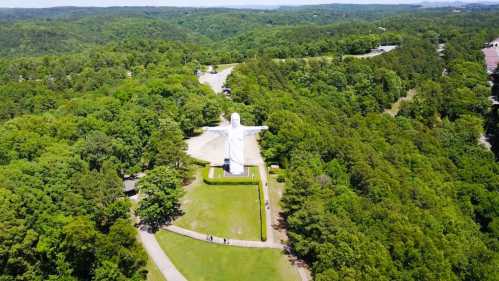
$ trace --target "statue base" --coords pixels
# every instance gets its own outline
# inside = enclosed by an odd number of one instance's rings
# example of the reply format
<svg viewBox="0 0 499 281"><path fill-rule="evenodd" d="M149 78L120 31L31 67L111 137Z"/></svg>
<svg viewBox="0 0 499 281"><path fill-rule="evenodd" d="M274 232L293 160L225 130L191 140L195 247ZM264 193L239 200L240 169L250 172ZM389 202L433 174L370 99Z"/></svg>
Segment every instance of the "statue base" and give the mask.
<svg viewBox="0 0 499 281"><path fill-rule="evenodd" d="M247 176L248 174L248 172L245 166L237 163L231 163L230 159L226 158L224 161L223 168L225 172L225 174L229 174L233 176Z"/></svg>
<svg viewBox="0 0 499 281"><path fill-rule="evenodd" d="M232 177L230 178L239 177L248 177L250 176L250 172L249 167L245 166L243 172L244 173L238 174L231 174L229 170L224 167L224 177Z"/></svg>

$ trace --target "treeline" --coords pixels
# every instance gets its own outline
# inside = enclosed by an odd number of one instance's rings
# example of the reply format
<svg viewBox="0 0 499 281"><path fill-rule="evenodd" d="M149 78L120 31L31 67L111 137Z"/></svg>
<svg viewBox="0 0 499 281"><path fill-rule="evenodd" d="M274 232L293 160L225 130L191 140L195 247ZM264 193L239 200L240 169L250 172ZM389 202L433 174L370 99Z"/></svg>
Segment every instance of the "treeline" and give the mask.
<svg viewBox="0 0 499 281"><path fill-rule="evenodd" d="M68 97L80 96L84 92L92 91L105 87L113 86L132 78L138 80L147 80L151 78L160 78L174 81L166 84L161 87L171 87L172 92L182 80L179 75L189 76L190 84L197 83L191 76L200 65L197 59L200 55L196 47L165 41L152 40L146 41L130 40L122 43L115 43L102 47L95 48L78 54L55 56L23 57L0 61L0 81L3 83L0 88L3 100L0 110L0 121L5 120L24 113L38 113L56 108Z"/></svg>
<svg viewBox="0 0 499 281"><path fill-rule="evenodd" d="M350 33L355 37L348 40L352 47L342 50L353 53L366 52L374 44L365 44L365 38L355 40L357 35L374 34L386 28L387 32L396 33L385 38L376 38L375 43L399 43L400 34L395 34L407 25L413 26L413 22L425 21L426 25L440 16L444 18L456 18L446 9L426 9L413 5L348 5L335 4L329 5L310 6L269 10L212 9L154 7L77 8L73 7L65 7L46 9L0 9L0 35L3 39L0 43L0 55L5 56L58 54L78 52L115 41L134 39L148 40L153 39L173 40L184 43L194 42L205 46L205 50L209 55L214 48L222 50L206 58L206 62L228 62L228 54L232 60L251 57L251 53L270 48L268 55L278 50L269 47L283 45L285 54L278 54L274 57L318 55L333 51L330 41L338 41L331 36L351 25L356 29ZM472 12L468 17L487 18L493 13L485 9ZM407 20L404 25L394 24L394 20L399 22L401 17ZM301 37L308 38L307 42L294 42ZM252 37L256 38L257 45L250 46ZM343 26L320 27L343 23ZM312 32L309 36L306 32L307 28ZM292 52L303 49L299 54ZM412 28L411 33L418 29ZM238 47L239 42L244 46ZM470 11L474 9L465 8Z"/></svg>
<svg viewBox="0 0 499 281"><path fill-rule="evenodd" d="M257 60L239 66L230 80L234 100L246 114L255 116L254 123L267 123L269 131L264 133L262 143L264 156L269 163L278 163L286 169L287 190L284 196L284 209L292 250L311 265L315 280L497 280L499 264L499 243L498 239L499 165L495 162L494 155L478 144L478 138L483 129L483 116L490 104L486 100L486 76L480 63L467 59L479 50L452 47L471 34L465 34L447 43L457 59L438 59L435 42L416 33L414 41L393 52L372 60L303 61L274 63L270 60ZM415 102L404 107L402 116L395 118L379 113L387 104L401 95L401 91L417 85L418 94ZM448 67L449 76L441 77L443 66Z"/></svg>
<svg viewBox="0 0 499 281"><path fill-rule="evenodd" d="M130 202L123 196L121 177L147 169L151 171L139 186L148 199L137 207L142 220L154 226L176 215L181 181L189 175L190 158L186 155L184 137L193 135L198 127L216 123L221 112L239 111L247 124L268 124L271 130L263 134L262 147L267 162L281 164L288 185L283 204L292 250L311 264L315 280L496 280L499 266L499 177L494 155L477 144L490 103L480 48L497 33L497 11L465 8L460 15L448 9L420 9L414 6L385 6L329 5L296 8L290 7L270 11L254 10L167 8L62 8L42 10L0 10L0 98L0 280L144 280L146 255L136 241L136 232L130 220ZM202 63L243 61L229 80L231 100L216 96L193 75ZM401 46L392 52L367 60L344 58L344 54L364 53L377 44L396 44ZM418 92L414 102L404 105L397 119L380 113L413 87ZM437 43L447 43L443 58L436 51Z"/></svg>
<svg viewBox="0 0 499 281"><path fill-rule="evenodd" d="M384 31L372 23L352 22L329 25L312 26L308 25L304 26L298 26L255 29L237 36L228 39L219 44L219 48L206 56L215 59L214 63L227 63L237 61L241 61L258 56L265 56L273 58L294 58L311 57L325 55L336 56L340 56L344 54L362 54L367 53L381 44L385 45L389 44L398 45L402 42L402 35L393 31Z"/></svg>
<svg viewBox="0 0 499 281"><path fill-rule="evenodd" d="M124 58L122 52L111 48L99 53L102 49L95 50L94 56L70 55L58 58L31 59L33 68L15 68L19 71L34 71L26 74L26 79L41 79L42 81L9 82L1 89L2 98L9 106L2 107L3 122L0 126L0 210L0 280L145 280L147 256L136 240L137 233L130 219L130 202L124 197L122 175L155 168L172 176L171 181L177 183L187 176L190 160L185 151L184 136L191 134L195 128L216 122L221 111L214 96L206 87L199 84L193 74L195 66L184 63L185 55L182 49L149 43L127 44L128 53ZM76 82L87 67L89 75L81 80L93 86L80 88L68 81L59 83L57 70L61 70L61 80L70 74ZM140 68L132 78L125 78L124 69ZM99 76L107 71L119 74L109 80ZM58 77L51 81L58 85L53 88L49 77ZM143 53L145 57L134 57L134 49L135 55Z"/></svg>

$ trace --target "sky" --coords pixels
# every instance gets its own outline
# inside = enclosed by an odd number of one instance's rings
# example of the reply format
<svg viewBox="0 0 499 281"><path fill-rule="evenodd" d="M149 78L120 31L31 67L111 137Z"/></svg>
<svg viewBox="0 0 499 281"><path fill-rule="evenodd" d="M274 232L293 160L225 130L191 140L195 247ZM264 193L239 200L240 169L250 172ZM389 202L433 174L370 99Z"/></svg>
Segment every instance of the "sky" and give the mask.
<svg viewBox="0 0 499 281"><path fill-rule="evenodd" d="M98 7L117 6L192 6L196 7L219 6L233 6L278 5L297 5L316 4L339 3L379 3L383 4L404 3L411 3L422 2L426 0L0 0L0 7L10 7L37 8L63 6L94 6ZM478 2L481 0L461 0L461 2ZM452 0L435 0L432 2L448 2Z"/></svg>

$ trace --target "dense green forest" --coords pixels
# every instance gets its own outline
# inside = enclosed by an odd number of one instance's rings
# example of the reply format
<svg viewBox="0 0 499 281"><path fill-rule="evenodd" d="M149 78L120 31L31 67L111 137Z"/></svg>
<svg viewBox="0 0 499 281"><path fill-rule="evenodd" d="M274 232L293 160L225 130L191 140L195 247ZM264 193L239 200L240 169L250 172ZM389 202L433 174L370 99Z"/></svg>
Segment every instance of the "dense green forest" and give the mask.
<svg viewBox="0 0 499 281"><path fill-rule="evenodd" d="M446 56L440 62L434 46L425 38L406 40L400 49L372 60L302 61L287 64L273 63L268 60L254 60L240 67L230 80L235 102L242 102L258 123L263 122L269 125L270 131L264 135L262 143L267 161L279 163L287 169L286 175L289 188L283 199L293 250L312 265L316 280L497 280L499 267L498 238L499 167L493 154L477 144L490 105L487 99L490 93L482 60L479 55L481 36L465 33L448 38ZM401 117L393 118L379 112L414 85L418 91L415 101L403 107ZM448 76L441 76L442 67L448 68Z"/></svg>
<svg viewBox="0 0 499 281"><path fill-rule="evenodd" d="M145 280L147 256L138 242L130 213L130 203L122 191L122 176L150 169L152 176L140 183L145 191L154 194L160 185L170 188L167 196L179 196L178 184L189 177L193 159L188 158L184 138L194 135L197 128L217 123L220 113L237 110L247 124L267 124L270 131L263 133L261 143L266 162L280 164L287 187L283 203L291 250L310 265L315 280L499 280L499 188L498 139L492 138L493 152L479 145L478 139L485 129L498 136L497 107L491 108L491 91L497 96L497 85L490 89L481 51L485 42L499 36L499 9L495 6L470 6L455 14L452 8L427 9L409 5L324 5L261 10L171 8L92 8L0 9L0 241L0 280ZM214 94L207 86L199 84L194 74L203 64L241 62L227 82L233 91L229 99ZM382 112L412 88L418 93L412 102L404 103L399 115L394 118ZM397 50L369 59L359 59L343 56L366 53L380 44L398 44ZM140 216L171 216L178 205L155 212L146 203L139 208ZM446 43L443 57L436 52L438 43Z"/></svg>

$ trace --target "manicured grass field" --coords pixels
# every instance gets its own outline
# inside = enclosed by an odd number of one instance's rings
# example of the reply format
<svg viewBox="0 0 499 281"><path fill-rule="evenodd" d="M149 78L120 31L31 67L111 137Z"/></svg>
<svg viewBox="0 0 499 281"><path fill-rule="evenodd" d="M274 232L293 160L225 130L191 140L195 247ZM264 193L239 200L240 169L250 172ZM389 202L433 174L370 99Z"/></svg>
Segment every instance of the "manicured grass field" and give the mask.
<svg viewBox="0 0 499 281"><path fill-rule="evenodd" d="M234 186L230 185L215 185L197 184L188 188L186 194L182 200L182 209L185 214L175 221L174 224L181 227L199 232L227 238L249 240L260 240L260 223L258 193L257 186L249 185Z"/></svg>
<svg viewBox="0 0 499 281"><path fill-rule="evenodd" d="M162 248L175 265L189 281L256 281L295 281L299 280L298 274L290 264L286 257L279 250L273 249L255 249L234 247L212 244L208 242L196 240L166 231L158 231L156 235L158 241Z"/></svg>

